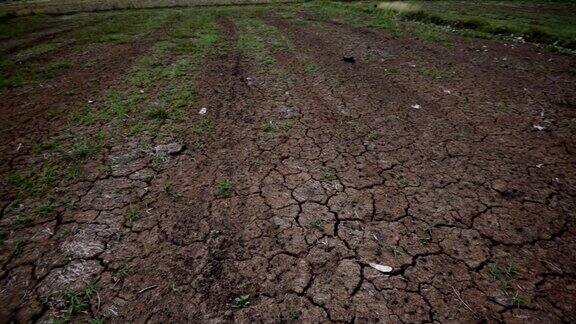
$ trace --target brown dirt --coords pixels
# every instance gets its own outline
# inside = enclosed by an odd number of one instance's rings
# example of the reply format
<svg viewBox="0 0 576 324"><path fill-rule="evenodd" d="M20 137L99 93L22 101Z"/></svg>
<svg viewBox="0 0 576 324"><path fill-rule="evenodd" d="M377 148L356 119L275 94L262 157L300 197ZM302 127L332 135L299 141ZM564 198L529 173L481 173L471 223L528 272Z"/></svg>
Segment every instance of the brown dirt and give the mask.
<svg viewBox="0 0 576 324"><path fill-rule="evenodd" d="M309 21L303 26L272 16L265 19L292 43L290 50L271 50L278 66L291 74L286 78L267 74L235 48L239 30L231 20L220 20L220 29L229 50L216 52L203 67L197 85L197 99L184 123L191 128L203 119L194 112L206 106L214 131L183 136L187 149L171 158L165 172L153 171L149 157L140 154L123 166L110 161L139 146L142 138L108 149L97 163L109 168L70 185L73 204L59 207L54 218L18 230L32 237L18 255L6 248L2 249L0 317L5 322L45 321L55 316L62 307L53 296L61 289L77 289L93 281L99 292L90 299L90 310L80 318L101 317L114 322L209 322L281 322L295 320L306 322L571 322L576 320L576 242L575 77L565 72L575 67L574 58L540 51L531 45L512 45L494 41L453 38L453 47L446 48L414 39L332 22ZM57 107L66 97L63 92L3 93L1 108L11 118L3 122L2 171L17 167L13 160L30 158L27 151L13 152L19 138L63 127L61 121L45 119L40 111ZM107 67L71 73L54 82L78 91L78 102L90 97L88 74L108 85L126 60L117 59L119 52L133 58L140 52L129 45L118 45L93 58ZM129 222L123 217L134 203L146 208L141 218ZM223 178L233 183L230 195L224 195L215 188ZM382 274L368 265L372 262L393 267L392 273ZM306 61L316 62L321 69L311 74L302 67ZM250 294L249 305L241 308L235 298ZM433 68L443 72L440 80L427 75ZM275 129L267 133L262 126L272 120ZM354 56L357 63L342 62L342 56ZM173 196L161 188L170 181ZM164 141L154 136L153 146Z"/></svg>

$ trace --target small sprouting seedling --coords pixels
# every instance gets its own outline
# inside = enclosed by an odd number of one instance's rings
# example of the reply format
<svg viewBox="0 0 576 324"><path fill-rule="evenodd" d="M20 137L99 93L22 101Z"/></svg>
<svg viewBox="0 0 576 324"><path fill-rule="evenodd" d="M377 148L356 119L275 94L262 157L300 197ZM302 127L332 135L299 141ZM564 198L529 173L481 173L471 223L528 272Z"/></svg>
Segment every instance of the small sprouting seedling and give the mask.
<svg viewBox="0 0 576 324"><path fill-rule="evenodd" d="M203 116L200 122L200 124L193 129L193 132L199 134L212 132L214 128L211 121L208 117L204 116Z"/></svg>
<svg viewBox="0 0 576 324"><path fill-rule="evenodd" d="M421 75L429 77L436 79L441 79L449 75L449 73L443 70L435 68L429 68L423 67L418 69L418 71Z"/></svg>
<svg viewBox="0 0 576 324"><path fill-rule="evenodd" d="M298 319L299 315L299 313L294 306L291 306L289 310L289 315L290 319L294 320Z"/></svg>
<svg viewBox="0 0 576 324"><path fill-rule="evenodd" d="M59 61L57 62L53 62L49 63L46 67L39 71L39 75L44 78L48 78L46 79L52 78L56 76L62 72L72 67L72 64L69 62L63 61Z"/></svg>
<svg viewBox="0 0 576 324"><path fill-rule="evenodd" d="M161 192L165 195L169 197L176 198L180 198L182 195L174 190L172 184L168 182L166 183L164 183L161 187Z"/></svg>
<svg viewBox="0 0 576 324"><path fill-rule="evenodd" d="M432 228L430 225L423 223L425 224L420 225L420 229L424 232L423 236L420 237L419 240L422 245L427 245L430 241L432 237L432 233L431 232Z"/></svg>
<svg viewBox="0 0 576 324"><path fill-rule="evenodd" d="M263 131L268 133L276 131L275 130L275 126L273 122L274 121L268 121L262 125L262 129Z"/></svg>
<svg viewBox="0 0 576 324"><path fill-rule="evenodd" d="M303 65L305 72L309 74L315 74L320 70L320 66L317 63L309 61L305 61Z"/></svg>
<svg viewBox="0 0 576 324"><path fill-rule="evenodd" d="M89 308L90 298L96 291L96 287L92 284L78 291L73 291L69 290L64 292L62 298L64 301L66 309L66 316L69 317L81 312L85 311Z"/></svg>
<svg viewBox="0 0 576 324"><path fill-rule="evenodd" d="M100 318L96 318L89 320L89 324L104 324L104 319Z"/></svg>
<svg viewBox="0 0 576 324"><path fill-rule="evenodd" d="M324 227L324 221L320 219L314 219L314 220L310 222L310 226L320 231L323 231Z"/></svg>
<svg viewBox="0 0 576 324"><path fill-rule="evenodd" d="M44 151L47 151L52 150L58 147L58 141L55 139L49 139L40 142L36 142L32 144L32 151L36 156Z"/></svg>
<svg viewBox="0 0 576 324"><path fill-rule="evenodd" d="M148 117L152 119L157 119L155 120L163 121L167 120L170 116L169 112L166 109L162 108L155 108L157 109L153 109L148 112Z"/></svg>
<svg viewBox="0 0 576 324"><path fill-rule="evenodd" d="M166 157L160 154L156 154L152 159L151 164L152 169L157 172L159 172L163 170L165 166L166 161Z"/></svg>
<svg viewBox="0 0 576 324"><path fill-rule="evenodd" d="M238 295L234 300L234 302L233 306L239 308L243 308L249 306L250 302L250 295L248 294Z"/></svg>
<svg viewBox="0 0 576 324"><path fill-rule="evenodd" d="M518 273L517 267L513 264L508 264L506 267L502 268L496 265L492 264L488 266L488 270L491 276L495 279L499 281L499 287L503 294L507 297L510 304L514 306L519 307L524 306L526 303L525 299L512 287L510 281L515 279Z"/></svg>
<svg viewBox="0 0 576 324"><path fill-rule="evenodd" d="M514 264L510 263L503 269L503 272L506 276L510 278L514 278L516 277L518 273L518 269L517 268Z"/></svg>
<svg viewBox="0 0 576 324"><path fill-rule="evenodd" d="M374 141L378 139L379 135L377 132L373 131L372 131L367 135L367 139L370 141Z"/></svg>
<svg viewBox="0 0 576 324"><path fill-rule="evenodd" d="M213 239L219 236L220 234L221 236L221 231L217 229L211 229L209 233L209 238Z"/></svg>
<svg viewBox="0 0 576 324"><path fill-rule="evenodd" d="M327 181L325 182L336 180L337 178L335 174L333 172L329 171L323 171L321 177L321 181Z"/></svg>
<svg viewBox="0 0 576 324"><path fill-rule="evenodd" d="M512 112L514 112L514 110L511 105L504 102L498 101L500 102L496 102L496 105L497 107L502 109L509 113Z"/></svg>
<svg viewBox="0 0 576 324"><path fill-rule="evenodd" d="M26 239L21 237L19 237L15 239L14 256L14 257L18 257L23 254L25 243L26 245Z"/></svg>
<svg viewBox="0 0 576 324"><path fill-rule="evenodd" d="M66 175L69 180L77 178L82 175L83 170L80 164L74 161L70 163L67 168Z"/></svg>
<svg viewBox="0 0 576 324"><path fill-rule="evenodd" d="M390 248L395 258L396 258L400 257L403 253L403 251L401 247L397 246L391 246Z"/></svg>
<svg viewBox="0 0 576 324"><path fill-rule="evenodd" d="M516 266L511 263L506 266L506 267L502 268L497 266L497 265L492 264L488 266L489 273L495 278L493 279L504 280L513 279L517 276L518 270Z"/></svg>
<svg viewBox="0 0 576 324"><path fill-rule="evenodd" d="M137 123L138 124L131 125L128 129L128 134L130 135L134 135L138 134L143 131L144 131L145 128L143 124Z"/></svg>
<svg viewBox="0 0 576 324"><path fill-rule="evenodd" d="M139 219L140 217L140 210L137 208L130 205L127 210L126 213L126 219L129 221L133 222Z"/></svg>
<svg viewBox="0 0 576 324"><path fill-rule="evenodd" d="M220 195L224 197L226 197L230 196L232 186L230 180L226 179L224 179L217 182L216 186Z"/></svg>
<svg viewBox="0 0 576 324"><path fill-rule="evenodd" d="M40 204L34 207L32 213L37 216L42 217L44 217L50 214L54 211L54 207L53 202L49 201Z"/></svg>
<svg viewBox="0 0 576 324"><path fill-rule="evenodd" d="M199 139L198 139L194 141L194 148L198 150L202 150L206 147L205 146L204 142Z"/></svg>
<svg viewBox="0 0 576 324"><path fill-rule="evenodd" d="M423 237L419 238L419 241L421 245L426 245L430 242L430 238L428 237Z"/></svg>
<svg viewBox="0 0 576 324"><path fill-rule="evenodd" d="M399 175L396 180L397 180L397 182L398 186L402 189L406 188L408 186L408 182L406 178L402 175Z"/></svg>
<svg viewBox="0 0 576 324"><path fill-rule="evenodd" d="M292 128L293 122L292 120L287 120L280 124L280 129L281 129L285 132L289 131Z"/></svg>
<svg viewBox="0 0 576 324"><path fill-rule="evenodd" d="M509 296L509 301L511 305L519 308L526 305L526 302L523 296L519 295L519 294L517 291L510 295Z"/></svg>
<svg viewBox="0 0 576 324"><path fill-rule="evenodd" d="M355 124L352 128L352 133L357 136L358 135L361 133L361 129L360 126L356 125Z"/></svg>
<svg viewBox="0 0 576 324"><path fill-rule="evenodd" d="M67 155L67 159L72 162L76 162L84 160L92 157L96 155L100 152L100 146L96 143L88 139L81 139L75 143Z"/></svg>
<svg viewBox="0 0 576 324"><path fill-rule="evenodd" d="M115 282L117 282L124 278L129 274L130 270L128 267L122 266L117 269L113 271L112 278Z"/></svg>
<svg viewBox="0 0 576 324"><path fill-rule="evenodd" d="M261 169L260 168L262 164L262 161L258 159L255 159L251 161L251 168L255 170Z"/></svg>
<svg viewBox="0 0 576 324"><path fill-rule="evenodd" d="M33 174L31 171L24 172L12 171L6 177L7 183L12 186L16 188L21 193L32 191L34 187L34 181L32 180Z"/></svg>
<svg viewBox="0 0 576 324"><path fill-rule="evenodd" d="M385 75L389 75L398 74L399 72L400 71L396 68L386 68L388 69L384 69L384 73Z"/></svg>

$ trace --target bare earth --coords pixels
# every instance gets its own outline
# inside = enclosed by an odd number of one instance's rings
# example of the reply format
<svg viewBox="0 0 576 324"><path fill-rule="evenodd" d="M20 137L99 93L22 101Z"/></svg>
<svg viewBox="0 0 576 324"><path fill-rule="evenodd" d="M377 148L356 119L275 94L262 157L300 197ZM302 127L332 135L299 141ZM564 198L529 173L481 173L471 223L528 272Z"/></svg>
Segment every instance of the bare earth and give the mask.
<svg viewBox="0 0 576 324"><path fill-rule="evenodd" d="M82 165L82 174L70 179L57 173L67 167L61 158L50 162L58 175L48 190L53 198L53 210L24 223L17 220L45 196L28 194L13 204L18 189L7 180L0 182L1 224L6 237L0 248L0 322L47 322L61 317L77 322L99 319L112 322L373 322L398 323L435 322L576 322L576 82L574 57L544 51L532 45L449 36L453 46L443 46L382 30L357 27L341 22L317 19L299 11L293 20L270 11L251 14L281 38L250 25L250 20L223 14L215 19L220 45L207 53L193 74L177 75L177 83L190 81L196 98L184 104L185 116L176 123L154 124L153 129L128 136L125 128ZM34 153L30 143L55 136L67 141L67 132L112 134L110 124L77 125L70 122L70 113L113 88L130 90L124 78L179 19L168 20L158 29L124 43L101 43L79 50L73 42L29 60L36 63L65 56L73 66L54 79L0 90L1 129L0 168L4 180L12 171L38 167L59 153ZM258 35L271 63L264 65L238 45L246 35ZM73 313L63 292L79 291L89 284L94 286L85 309ZM146 109L160 100L155 96L171 82L159 82L147 88L140 105ZM185 149L163 155L164 167L157 168L157 145L180 143ZM389 273L378 272L369 262L392 267ZM222 180L229 180L231 189L223 188ZM17 49L6 45L5 56ZM343 61L343 57L355 57L355 63Z"/></svg>

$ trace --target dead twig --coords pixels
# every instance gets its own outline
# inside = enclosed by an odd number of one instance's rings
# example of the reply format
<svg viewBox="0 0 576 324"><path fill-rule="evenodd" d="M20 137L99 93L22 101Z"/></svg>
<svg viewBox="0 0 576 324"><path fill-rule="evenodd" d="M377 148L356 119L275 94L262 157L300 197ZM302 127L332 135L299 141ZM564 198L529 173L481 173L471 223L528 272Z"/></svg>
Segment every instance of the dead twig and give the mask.
<svg viewBox="0 0 576 324"><path fill-rule="evenodd" d="M152 285L154 286L150 286L142 289L136 294L140 294L143 293L147 291L158 287L157 285Z"/></svg>
<svg viewBox="0 0 576 324"><path fill-rule="evenodd" d="M455 288L456 287L451 286L455 294L461 303L475 315L473 316L477 316L478 314L462 299L460 295Z"/></svg>

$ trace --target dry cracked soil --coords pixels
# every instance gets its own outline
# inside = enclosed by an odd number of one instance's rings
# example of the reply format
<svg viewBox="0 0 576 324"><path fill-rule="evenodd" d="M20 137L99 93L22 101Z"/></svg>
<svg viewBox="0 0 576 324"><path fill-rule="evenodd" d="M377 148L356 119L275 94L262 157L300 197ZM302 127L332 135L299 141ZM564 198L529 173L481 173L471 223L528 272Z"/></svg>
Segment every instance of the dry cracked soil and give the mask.
<svg viewBox="0 0 576 324"><path fill-rule="evenodd" d="M20 34L1 39L5 75L22 77L25 83L1 88L0 221L0 322L291 322L538 322L576 322L576 81L574 56L553 53L535 45L446 35L449 44L425 41L410 34L360 25L319 15L297 6L141 10L48 17ZM390 272L377 271L372 264L392 267Z"/></svg>

